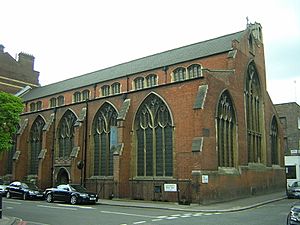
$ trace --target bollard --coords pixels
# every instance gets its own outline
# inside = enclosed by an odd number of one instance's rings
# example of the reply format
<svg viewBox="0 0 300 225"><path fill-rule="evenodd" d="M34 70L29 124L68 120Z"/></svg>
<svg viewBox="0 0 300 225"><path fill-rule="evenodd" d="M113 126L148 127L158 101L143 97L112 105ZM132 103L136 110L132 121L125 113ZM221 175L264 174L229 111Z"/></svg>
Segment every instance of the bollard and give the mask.
<svg viewBox="0 0 300 225"><path fill-rule="evenodd" d="M0 194L0 219L2 219L2 194Z"/></svg>

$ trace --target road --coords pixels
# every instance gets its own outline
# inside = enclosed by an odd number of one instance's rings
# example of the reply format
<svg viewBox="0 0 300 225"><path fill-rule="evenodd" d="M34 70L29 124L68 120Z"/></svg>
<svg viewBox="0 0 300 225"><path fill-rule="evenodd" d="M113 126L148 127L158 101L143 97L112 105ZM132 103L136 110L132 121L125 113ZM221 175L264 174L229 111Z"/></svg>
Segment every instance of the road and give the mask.
<svg viewBox="0 0 300 225"><path fill-rule="evenodd" d="M49 203L41 201L26 201L15 199L9 199L3 198L3 215L21 218L24 221L21 225L111 225L136 225L140 224L145 225L195 225L258 225L281 225L285 224L287 214L291 205L298 200L286 199L268 204L255 208L238 212L226 213L201 213L153 209L113 206L97 204L98 205L78 205L74 206L66 204L54 203Z"/></svg>

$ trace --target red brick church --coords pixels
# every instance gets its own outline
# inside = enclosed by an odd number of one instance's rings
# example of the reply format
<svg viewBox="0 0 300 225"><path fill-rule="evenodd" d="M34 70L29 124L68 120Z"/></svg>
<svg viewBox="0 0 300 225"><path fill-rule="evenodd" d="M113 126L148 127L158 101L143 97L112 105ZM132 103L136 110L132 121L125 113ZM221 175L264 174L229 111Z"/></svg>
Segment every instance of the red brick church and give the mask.
<svg viewBox="0 0 300 225"><path fill-rule="evenodd" d="M25 109L21 116L20 126L15 139L12 158L1 159L11 161L12 173L7 175L3 167L0 176L10 176L14 180L25 179L35 181L40 187L44 188L61 183L81 183L91 190L98 192L101 198L108 198L112 197L164 201L184 201L202 203L232 199L255 194L285 189L285 176L282 131L274 106L266 90L266 76L263 38L260 23L248 24L245 30L145 57L49 85L35 88L23 96Z"/></svg>

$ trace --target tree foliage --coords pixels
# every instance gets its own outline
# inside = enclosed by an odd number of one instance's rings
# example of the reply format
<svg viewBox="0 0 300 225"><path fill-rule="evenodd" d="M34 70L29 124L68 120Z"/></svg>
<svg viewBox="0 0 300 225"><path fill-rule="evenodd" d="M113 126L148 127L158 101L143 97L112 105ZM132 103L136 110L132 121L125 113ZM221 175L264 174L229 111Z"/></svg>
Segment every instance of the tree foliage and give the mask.
<svg viewBox="0 0 300 225"><path fill-rule="evenodd" d="M23 105L21 100L20 98L10 94L3 92L0 91L0 152L6 150L10 149L10 148L12 144L12 137L14 133L16 133L17 126L19 122L20 118L20 115L23 109Z"/></svg>

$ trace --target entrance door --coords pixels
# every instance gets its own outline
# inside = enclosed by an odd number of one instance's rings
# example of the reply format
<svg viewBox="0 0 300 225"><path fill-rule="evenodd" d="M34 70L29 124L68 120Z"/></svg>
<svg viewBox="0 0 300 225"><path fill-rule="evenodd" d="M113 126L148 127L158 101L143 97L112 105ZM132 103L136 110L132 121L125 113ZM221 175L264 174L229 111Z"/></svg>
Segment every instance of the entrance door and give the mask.
<svg viewBox="0 0 300 225"><path fill-rule="evenodd" d="M57 176L57 185L64 184L68 184L69 182L69 175L66 169L65 168L61 168L58 173Z"/></svg>

